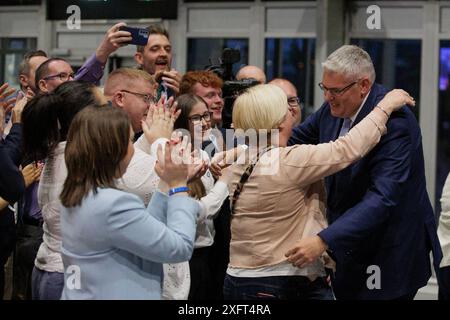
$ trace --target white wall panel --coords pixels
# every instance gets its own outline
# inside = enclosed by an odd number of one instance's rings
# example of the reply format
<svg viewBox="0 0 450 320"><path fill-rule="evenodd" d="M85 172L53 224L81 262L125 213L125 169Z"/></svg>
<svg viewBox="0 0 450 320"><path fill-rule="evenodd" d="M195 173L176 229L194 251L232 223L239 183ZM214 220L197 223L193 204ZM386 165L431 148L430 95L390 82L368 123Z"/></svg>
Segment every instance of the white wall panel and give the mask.
<svg viewBox="0 0 450 320"><path fill-rule="evenodd" d="M281 32L298 33L311 32L315 32L316 28L316 12L315 8L266 8L266 32Z"/></svg>
<svg viewBox="0 0 450 320"><path fill-rule="evenodd" d="M440 10L440 32L445 33L449 33L450 31L450 7L441 7Z"/></svg>
<svg viewBox="0 0 450 320"><path fill-rule="evenodd" d="M91 33L80 32L76 33L57 33L57 48L75 48L79 49L88 48L92 49L97 47L99 43L103 40L104 34L98 33Z"/></svg>
<svg viewBox="0 0 450 320"><path fill-rule="evenodd" d="M37 10L28 11L24 10L25 11L0 11L0 37L39 37L39 24L40 16Z"/></svg>
<svg viewBox="0 0 450 320"><path fill-rule="evenodd" d="M227 8L188 8L188 32L192 33L195 32L218 32L249 31L251 21L250 16L250 8L239 8L235 9Z"/></svg>

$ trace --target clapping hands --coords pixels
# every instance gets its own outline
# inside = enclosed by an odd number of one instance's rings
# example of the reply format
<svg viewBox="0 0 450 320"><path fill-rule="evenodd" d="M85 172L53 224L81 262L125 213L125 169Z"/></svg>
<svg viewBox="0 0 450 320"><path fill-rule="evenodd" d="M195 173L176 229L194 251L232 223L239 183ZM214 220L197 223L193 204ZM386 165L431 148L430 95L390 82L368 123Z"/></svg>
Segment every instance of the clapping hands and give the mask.
<svg viewBox="0 0 450 320"><path fill-rule="evenodd" d="M188 170L188 166L191 161L191 145L188 141L188 137L184 136L181 142L176 142L167 141L163 149L162 145L158 145L157 156L158 159L155 166L155 170L159 177L171 188L187 185Z"/></svg>
<svg viewBox="0 0 450 320"><path fill-rule="evenodd" d="M156 105L150 107L145 121L142 121L142 127L146 138L150 145L154 142L159 138L163 138L170 139L172 134L175 122L181 112L181 110L176 111L176 103L173 102L173 97L169 98L166 103L164 96L161 98Z"/></svg>

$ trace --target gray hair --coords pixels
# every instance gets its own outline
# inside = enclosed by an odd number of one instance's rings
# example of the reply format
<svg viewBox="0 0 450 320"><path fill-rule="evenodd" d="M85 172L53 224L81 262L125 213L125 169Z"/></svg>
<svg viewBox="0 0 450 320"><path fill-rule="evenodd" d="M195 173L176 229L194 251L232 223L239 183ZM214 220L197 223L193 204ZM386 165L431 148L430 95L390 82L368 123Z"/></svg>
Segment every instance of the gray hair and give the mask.
<svg viewBox="0 0 450 320"><path fill-rule="evenodd" d="M329 55L326 61L322 63L323 70L340 73L350 77L358 78L366 75L373 84L376 76L372 61L368 53L358 46L352 45L344 45L339 48Z"/></svg>

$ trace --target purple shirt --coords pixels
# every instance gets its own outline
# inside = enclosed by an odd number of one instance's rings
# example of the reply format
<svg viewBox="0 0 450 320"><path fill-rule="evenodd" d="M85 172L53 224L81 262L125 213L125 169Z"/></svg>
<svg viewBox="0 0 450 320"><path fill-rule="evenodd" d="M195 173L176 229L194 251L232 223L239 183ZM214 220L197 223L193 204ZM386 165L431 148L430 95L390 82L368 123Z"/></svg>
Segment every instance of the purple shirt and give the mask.
<svg viewBox="0 0 450 320"><path fill-rule="evenodd" d="M100 80L103 76L104 70L105 65L96 59L95 51L91 56L82 66L75 75L74 80L80 80L92 83L96 85L99 85Z"/></svg>
<svg viewBox="0 0 450 320"><path fill-rule="evenodd" d="M24 214L25 214L30 218L34 220L41 220L42 218L41 208L39 206L37 198L37 195L39 183L38 182L34 182L33 184L26 189L24 196Z"/></svg>

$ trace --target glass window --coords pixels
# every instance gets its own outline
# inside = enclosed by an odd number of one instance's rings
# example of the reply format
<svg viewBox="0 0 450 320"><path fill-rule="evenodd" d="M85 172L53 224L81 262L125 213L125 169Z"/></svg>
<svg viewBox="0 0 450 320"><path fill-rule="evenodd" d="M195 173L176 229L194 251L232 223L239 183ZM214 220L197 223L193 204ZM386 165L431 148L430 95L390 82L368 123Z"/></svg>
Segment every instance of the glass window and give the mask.
<svg viewBox="0 0 450 320"><path fill-rule="evenodd" d="M268 81L277 78L283 78L288 80L296 86L300 100L304 107L304 114L302 119L313 112L314 106L314 69L315 47L315 39L283 38L267 38L265 42L265 70Z"/></svg>
<svg viewBox="0 0 450 320"><path fill-rule="evenodd" d="M36 49L36 38L0 38L0 84L7 82L12 87L16 89L20 89L20 87L18 79L19 65L22 60L24 54L28 51Z"/></svg>
<svg viewBox="0 0 450 320"><path fill-rule="evenodd" d="M18 68L23 56L23 54L13 53L8 53L10 54L5 54L4 58L5 63L4 76L4 82L6 82L17 89L19 88L18 75L19 73Z"/></svg>
<svg viewBox="0 0 450 320"><path fill-rule="evenodd" d="M435 211L438 216L441 212L440 199L442 193L442 189L450 169L450 40L441 41L440 48L440 61L439 84L439 98L437 144L436 182Z"/></svg>
<svg viewBox="0 0 450 320"><path fill-rule="evenodd" d="M212 38L198 38L194 39L189 39L188 44L187 71L199 70L203 70L211 64L216 65L220 64L218 59L221 57L223 49L228 48L236 49L240 50L240 61L233 65L233 74L236 74L242 65L248 64L248 39L234 39Z"/></svg>
<svg viewBox="0 0 450 320"><path fill-rule="evenodd" d="M22 50L26 49L26 45L27 43L26 39L17 39L11 38L13 39L8 39L8 46L7 48L11 50Z"/></svg>
<svg viewBox="0 0 450 320"><path fill-rule="evenodd" d="M376 73L376 81L389 89L398 88L404 89L414 97L416 101L416 106L412 109L418 119L420 112L420 80L421 58L421 40L369 39L352 39L351 43L359 46L368 52L372 59Z"/></svg>

